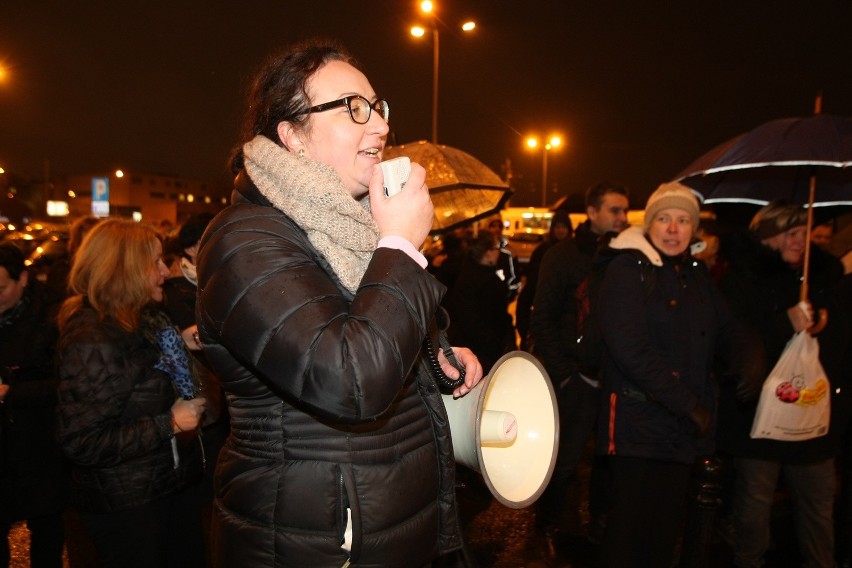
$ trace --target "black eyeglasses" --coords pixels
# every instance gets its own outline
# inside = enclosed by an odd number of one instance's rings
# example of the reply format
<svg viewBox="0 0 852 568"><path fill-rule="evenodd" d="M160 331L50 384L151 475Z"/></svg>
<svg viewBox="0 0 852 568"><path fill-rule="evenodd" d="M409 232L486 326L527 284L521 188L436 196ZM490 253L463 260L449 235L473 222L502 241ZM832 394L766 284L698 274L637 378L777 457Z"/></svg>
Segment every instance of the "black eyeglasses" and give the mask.
<svg viewBox="0 0 852 568"><path fill-rule="evenodd" d="M350 117L352 121L358 124L366 124L371 117L371 113L374 109L385 121L389 121L389 107L388 102L384 99L378 99L372 103L362 96L358 95L352 95L341 99L321 104L308 108L303 114L321 112L346 105Z"/></svg>

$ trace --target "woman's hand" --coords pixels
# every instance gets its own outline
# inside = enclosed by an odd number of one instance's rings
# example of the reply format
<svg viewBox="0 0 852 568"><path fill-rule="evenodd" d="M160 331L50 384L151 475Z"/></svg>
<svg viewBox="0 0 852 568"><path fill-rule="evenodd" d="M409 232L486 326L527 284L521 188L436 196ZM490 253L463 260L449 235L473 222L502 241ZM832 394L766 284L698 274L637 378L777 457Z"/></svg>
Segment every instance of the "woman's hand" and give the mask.
<svg viewBox="0 0 852 568"><path fill-rule="evenodd" d="M383 174L380 166L374 166L370 183L370 199L372 215L379 229L380 237L395 236L405 238L416 248L420 248L431 230L434 217L434 209L425 180L425 169L418 164L412 162L410 175L402 191L391 197L385 197L383 187Z"/></svg>
<svg viewBox="0 0 852 568"><path fill-rule="evenodd" d="M171 408L173 431L176 433L195 430L198 426L204 413L204 406L207 400L201 396L190 400L178 399Z"/></svg>
<svg viewBox="0 0 852 568"><path fill-rule="evenodd" d="M187 349L195 351L203 349L199 338L197 325L193 325L181 331L181 335L187 348Z"/></svg>
<svg viewBox="0 0 852 568"><path fill-rule="evenodd" d="M452 347L452 351L457 361L464 367L465 375L464 383L458 387L453 392L454 398L458 398L470 392L479 382L483 376L483 369L478 359L470 349L461 347ZM451 379L458 379L461 373L449 362L444 353L443 349L439 349L438 356L438 360L444 373Z"/></svg>
<svg viewBox="0 0 852 568"><path fill-rule="evenodd" d="M808 300L803 300L796 305L788 309L787 314L793 328L797 333L809 328L813 323L813 317L814 313L811 304Z"/></svg>

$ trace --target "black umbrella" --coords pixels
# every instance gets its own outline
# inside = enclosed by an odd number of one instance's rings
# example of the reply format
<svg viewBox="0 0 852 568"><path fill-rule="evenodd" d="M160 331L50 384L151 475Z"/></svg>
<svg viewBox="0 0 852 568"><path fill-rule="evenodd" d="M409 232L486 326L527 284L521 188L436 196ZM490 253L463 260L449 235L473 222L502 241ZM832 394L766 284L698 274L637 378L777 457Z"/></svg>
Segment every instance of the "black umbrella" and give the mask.
<svg viewBox="0 0 852 568"><path fill-rule="evenodd" d="M702 194L706 203L750 203L762 205L777 199L817 206L852 205L852 118L820 114L805 118L790 118L771 121L720 145L700 157L675 178ZM810 194L810 181L816 175L816 191L812 200Z"/></svg>
<svg viewBox="0 0 852 568"><path fill-rule="evenodd" d="M852 118L829 115L818 114L808 117L773 120L718 146L705 154L682 171L675 179L701 193L706 204L721 203L748 203L763 205L773 200L782 199L808 206L807 243L804 261L804 276L801 293L802 300L807 298L810 239L814 208L839 205L852 206Z"/></svg>
<svg viewBox="0 0 852 568"><path fill-rule="evenodd" d="M426 169L426 183L429 188L435 211L435 217L432 228L432 234L446 232L460 226L489 216L501 210L513 192L508 185L494 172L473 156L461 150L444 145L438 145L422 141L395 146L389 146L384 149L384 159L406 156Z"/></svg>

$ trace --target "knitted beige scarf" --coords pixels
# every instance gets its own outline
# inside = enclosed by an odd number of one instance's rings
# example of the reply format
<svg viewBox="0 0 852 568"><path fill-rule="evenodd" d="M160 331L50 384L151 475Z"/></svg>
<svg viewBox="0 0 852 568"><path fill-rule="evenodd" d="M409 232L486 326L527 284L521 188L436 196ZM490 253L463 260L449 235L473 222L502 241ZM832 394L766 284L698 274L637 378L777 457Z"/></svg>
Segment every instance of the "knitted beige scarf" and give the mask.
<svg viewBox="0 0 852 568"><path fill-rule="evenodd" d="M243 146L245 167L249 176L264 197L276 208L296 222L306 233L311 243L326 259L345 288L354 294L357 289L379 240L379 232L370 212L368 195L356 202L332 167L296 155L277 145L266 137L259 135Z"/></svg>

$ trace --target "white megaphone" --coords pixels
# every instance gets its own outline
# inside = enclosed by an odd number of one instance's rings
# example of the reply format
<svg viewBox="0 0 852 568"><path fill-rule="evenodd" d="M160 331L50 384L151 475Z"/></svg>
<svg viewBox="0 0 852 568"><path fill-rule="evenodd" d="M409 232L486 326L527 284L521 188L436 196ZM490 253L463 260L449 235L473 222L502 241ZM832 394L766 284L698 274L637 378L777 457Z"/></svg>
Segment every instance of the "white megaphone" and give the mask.
<svg viewBox="0 0 852 568"><path fill-rule="evenodd" d="M442 395L449 418L455 461L480 473L493 496L505 506L518 509L529 506L539 498L547 486L555 466L559 435L558 412L554 390L546 372L536 358L524 351L513 351L500 358L486 377L469 393L457 400L450 395Z"/></svg>

